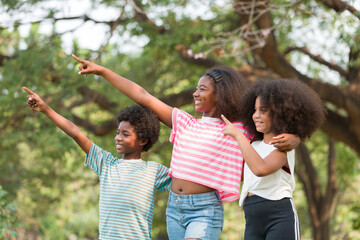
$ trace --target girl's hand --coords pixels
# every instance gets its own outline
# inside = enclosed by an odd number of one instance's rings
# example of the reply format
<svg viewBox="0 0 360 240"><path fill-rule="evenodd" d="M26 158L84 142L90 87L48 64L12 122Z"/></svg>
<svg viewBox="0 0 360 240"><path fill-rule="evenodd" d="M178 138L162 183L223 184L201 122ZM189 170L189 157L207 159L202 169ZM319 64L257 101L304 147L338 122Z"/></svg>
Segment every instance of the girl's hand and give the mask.
<svg viewBox="0 0 360 240"><path fill-rule="evenodd" d="M296 148L300 143L300 139L297 135L284 133L282 134L280 134L272 138L274 139L268 143L271 144L275 146L279 150L284 152L291 151L291 150Z"/></svg>
<svg viewBox="0 0 360 240"><path fill-rule="evenodd" d="M241 133L242 134L239 130L240 129L238 129L223 115L221 115L221 119L222 118L226 125L223 130L223 134L226 136L230 136L234 138L235 139L237 134Z"/></svg>
<svg viewBox="0 0 360 240"><path fill-rule="evenodd" d="M82 64L79 66L80 72L79 70L78 75L83 75L87 76L87 74L94 74L99 75L101 74L102 66L96 64L86 60L79 58L73 54L72 53L72 57L80 63Z"/></svg>
<svg viewBox="0 0 360 240"><path fill-rule="evenodd" d="M27 105L35 111L39 112L43 112L46 106L47 106L44 102L36 93L25 87L23 87L23 91L24 90L30 94L27 97Z"/></svg>

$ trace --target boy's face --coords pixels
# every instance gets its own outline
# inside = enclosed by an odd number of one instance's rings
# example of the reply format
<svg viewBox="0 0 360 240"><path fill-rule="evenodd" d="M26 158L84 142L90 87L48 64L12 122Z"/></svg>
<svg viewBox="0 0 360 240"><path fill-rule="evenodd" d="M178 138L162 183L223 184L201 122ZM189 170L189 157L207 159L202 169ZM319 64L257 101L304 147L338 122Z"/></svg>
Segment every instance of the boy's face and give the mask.
<svg viewBox="0 0 360 240"><path fill-rule="evenodd" d="M146 143L138 139L137 135L133 126L127 121L123 121L119 124L115 138L116 152L123 155L122 159L137 159L141 158L141 154L143 147Z"/></svg>

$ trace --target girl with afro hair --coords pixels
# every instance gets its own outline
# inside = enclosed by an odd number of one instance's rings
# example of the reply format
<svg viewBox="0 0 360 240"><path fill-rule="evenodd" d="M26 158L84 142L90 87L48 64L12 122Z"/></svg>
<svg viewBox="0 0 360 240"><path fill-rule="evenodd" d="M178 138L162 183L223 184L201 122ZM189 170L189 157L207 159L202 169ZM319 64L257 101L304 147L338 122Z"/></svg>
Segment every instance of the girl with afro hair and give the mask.
<svg viewBox="0 0 360 240"><path fill-rule="evenodd" d="M222 117L227 125L223 131L225 135L233 137L237 142L245 160L244 175L244 180L240 197L239 204L244 208L246 223L244 240L279 240L300 239L300 227L292 196L295 186L294 174L295 158L294 150L287 152L280 151L269 143L273 137L282 132L295 134L303 140L309 138L325 119L325 109L318 95L306 85L296 80L284 79L264 79L255 82L246 90L242 98L240 106L241 119L244 125L253 136L250 144L245 135L236 129L223 115Z"/></svg>

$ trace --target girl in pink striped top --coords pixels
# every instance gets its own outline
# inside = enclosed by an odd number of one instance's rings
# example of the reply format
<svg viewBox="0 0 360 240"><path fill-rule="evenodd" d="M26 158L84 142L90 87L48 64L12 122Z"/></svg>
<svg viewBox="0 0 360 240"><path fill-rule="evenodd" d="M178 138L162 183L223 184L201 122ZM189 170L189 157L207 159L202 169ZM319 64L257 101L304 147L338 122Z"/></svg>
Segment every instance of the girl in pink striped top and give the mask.
<svg viewBox="0 0 360 240"><path fill-rule="evenodd" d="M81 63L79 75L94 74L102 76L121 92L139 104L152 110L166 126L172 128L170 140L174 144L170 170L172 181L167 210L167 231L170 239L218 239L222 230L224 215L222 201L227 202L238 199L243 165L243 158L235 140L228 136L224 136L223 129L226 125L220 118L221 114L225 115L241 131L250 139L241 122L238 122L239 114L238 104L246 85L244 80L236 71L229 67L221 66L215 67L201 77L193 95L195 103L195 110L202 113L202 118L198 119L183 111L168 105L151 95L139 85L117 74L106 68L72 55L76 60ZM300 142L297 136L286 134L281 134L274 139L273 144L277 144L280 150L287 150L292 149Z"/></svg>

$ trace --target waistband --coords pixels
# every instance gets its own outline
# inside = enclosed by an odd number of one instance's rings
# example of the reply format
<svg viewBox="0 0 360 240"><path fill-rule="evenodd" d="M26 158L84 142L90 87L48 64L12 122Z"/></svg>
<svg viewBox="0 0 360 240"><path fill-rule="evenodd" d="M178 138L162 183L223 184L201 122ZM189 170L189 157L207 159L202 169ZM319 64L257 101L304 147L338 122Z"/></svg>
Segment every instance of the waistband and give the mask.
<svg viewBox="0 0 360 240"><path fill-rule="evenodd" d="M183 195L177 194L175 193L170 190L169 196L169 200L175 200L185 202L189 202L189 203L193 202L210 201L217 201L221 202L221 199L219 194L218 191L206 192L208 193L194 194Z"/></svg>
<svg viewBox="0 0 360 240"><path fill-rule="evenodd" d="M284 197L284 198L277 200L271 200L261 197L257 195L252 195L248 196L244 199L243 206L251 204L254 204L262 202L267 202L265 201L272 202L279 201L287 199L291 199L287 197Z"/></svg>

